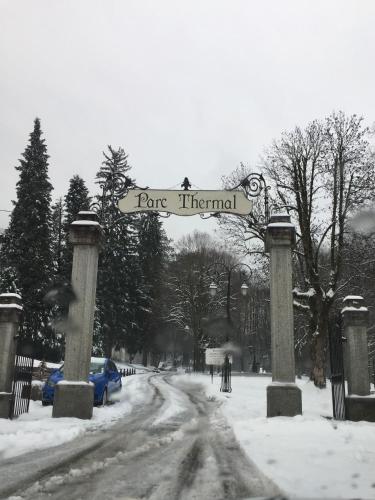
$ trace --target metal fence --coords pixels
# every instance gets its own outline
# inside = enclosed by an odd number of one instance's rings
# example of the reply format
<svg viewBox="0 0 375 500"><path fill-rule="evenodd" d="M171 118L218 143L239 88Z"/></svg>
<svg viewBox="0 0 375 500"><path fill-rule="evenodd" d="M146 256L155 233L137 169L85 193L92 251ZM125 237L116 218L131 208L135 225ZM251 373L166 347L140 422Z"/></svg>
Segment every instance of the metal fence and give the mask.
<svg viewBox="0 0 375 500"><path fill-rule="evenodd" d="M120 369L118 370L121 377L124 377L136 374L136 370L133 368L129 368L131 369Z"/></svg>
<svg viewBox="0 0 375 500"><path fill-rule="evenodd" d="M333 409L333 417L338 420L346 420L345 399L345 388L343 343L342 328L342 322L341 313L338 313L329 327L329 348L330 354L331 376L332 399Z"/></svg>
<svg viewBox="0 0 375 500"><path fill-rule="evenodd" d="M33 370L33 359L34 358L22 355L16 355L12 392L12 397L11 401L9 418L13 418L28 412L30 400Z"/></svg>

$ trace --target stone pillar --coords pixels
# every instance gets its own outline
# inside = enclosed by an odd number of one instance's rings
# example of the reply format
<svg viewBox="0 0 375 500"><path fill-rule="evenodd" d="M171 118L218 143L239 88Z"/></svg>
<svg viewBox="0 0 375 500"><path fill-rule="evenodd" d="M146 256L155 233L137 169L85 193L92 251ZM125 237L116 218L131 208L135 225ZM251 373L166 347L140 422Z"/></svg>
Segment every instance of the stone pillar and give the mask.
<svg viewBox="0 0 375 500"><path fill-rule="evenodd" d="M16 351L16 340L20 318L22 311L21 298L18 294L8 293L4 293L0 295L0 418L9 418L14 370Z"/></svg>
<svg viewBox="0 0 375 500"><path fill-rule="evenodd" d="M70 225L69 239L73 246L72 286L77 299L70 304L66 337L64 372L64 381L58 383L55 389L53 412L53 417L74 417L88 419L92 417L94 390L93 385L88 382L92 343L96 290L98 258L99 247L101 238L101 227L97 220L96 214L92 212L80 212L76 221Z"/></svg>
<svg viewBox="0 0 375 500"><path fill-rule="evenodd" d="M290 222L290 216L286 214L271 215L270 222L267 227L265 249L270 255L271 340L272 366L272 384L267 387L267 416L294 416L302 413L301 391L295 384L294 330L293 325L292 267L291 249L295 241L295 227Z"/></svg>
<svg viewBox="0 0 375 500"><path fill-rule="evenodd" d="M346 339L345 352L345 374L347 378L348 386L348 395L366 396L370 394L370 382L368 364L368 342L367 338L368 310L364 305L364 301L362 297L358 296L348 296L344 298L344 307L342 311L343 325L343 334Z"/></svg>

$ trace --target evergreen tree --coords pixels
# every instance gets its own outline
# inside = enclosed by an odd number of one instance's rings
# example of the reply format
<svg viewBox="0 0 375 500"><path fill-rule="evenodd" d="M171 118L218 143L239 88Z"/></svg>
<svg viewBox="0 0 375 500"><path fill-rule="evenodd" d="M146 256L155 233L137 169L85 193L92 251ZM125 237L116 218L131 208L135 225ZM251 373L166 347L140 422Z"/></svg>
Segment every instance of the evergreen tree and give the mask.
<svg viewBox="0 0 375 500"><path fill-rule="evenodd" d="M79 211L85 210L89 210L91 198L89 196L89 192L84 180L78 175L74 175L69 182L69 189L64 199L65 203L65 215L64 222L65 232L67 232L70 224L75 220Z"/></svg>
<svg viewBox="0 0 375 500"><path fill-rule="evenodd" d="M64 237L63 224L64 210L64 206L62 198L59 198L56 202L52 207L52 222L51 229L52 251L55 278L59 279L62 277L63 267L63 257L65 244Z"/></svg>
<svg viewBox="0 0 375 500"><path fill-rule="evenodd" d="M89 192L83 179L79 175L74 175L69 182L69 188L67 193L64 198L65 204L64 208L63 233L62 260L62 277L66 282L70 282L71 278L71 273L73 253L68 240L69 226L76 218L79 212L83 210L89 210L91 199L89 196Z"/></svg>
<svg viewBox="0 0 375 500"><path fill-rule="evenodd" d="M37 117L34 122L34 128L27 146L17 169L20 175L17 185L17 200L13 202L14 206L9 227L4 234L3 243L1 250L1 273L3 277L3 284L8 286L1 291L17 291L21 292L24 308L21 330L21 338L34 341L38 356L44 357L49 348L52 332L49 326L49 308L43 300L53 273L53 261L51 249L51 195L52 187L48 175L48 156L40 125L40 121Z"/></svg>
<svg viewBox="0 0 375 500"><path fill-rule="evenodd" d="M159 217L153 213L145 213L140 216L139 225L139 256L144 286L145 303L140 312L140 324L142 332L142 342L143 364L147 365L149 352L155 355L158 348L155 342L156 333L163 329L163 303L162 298L165 285L165 281L163 278L170 248L166 235Z"/></svg>
<svg viewBox="0 0 375 500"><path fill-rule="evenodd" d="M96 178L102 192L96 199L100 208L100 221L103 227L104 235L102 250L99 261L97 293L97 319L95 323L95 331L94 342L97 347L101 347L106 355L110 355L113 347L126 346L131 353L135 353L140 348L139 321L138 308L142 307L143 298L142 279L139 263L138 250L137 216L132 215L123 215L118 208L118 201L121 196L124 183L129 179L126 175L130 168L127 161L127 156L122 148L116 150L109 146L108 152L104 153L104 160Z"/></svg>

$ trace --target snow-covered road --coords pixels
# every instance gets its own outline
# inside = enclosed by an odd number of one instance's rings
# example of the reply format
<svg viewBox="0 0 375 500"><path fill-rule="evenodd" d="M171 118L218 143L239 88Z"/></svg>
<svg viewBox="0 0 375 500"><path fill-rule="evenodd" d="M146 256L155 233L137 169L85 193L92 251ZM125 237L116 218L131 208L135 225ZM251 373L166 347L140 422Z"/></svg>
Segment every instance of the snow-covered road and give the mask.
<svg viewBox="0 0 375 500"><path fill-rule="evenodd" d="M220 401L206 396L204 388L186 378L159 374L142 375L143 390L149 397L134 404L132 412L110 427L94 428L74 440L57 447L29 453L3 461L0 474L0 498L10 497L14 500L43 498L64 499L150 499L154 500L231 499L270 496L280 493L277 487L259 471L247 457L239 446L230 427L220 411Z"/></svg>

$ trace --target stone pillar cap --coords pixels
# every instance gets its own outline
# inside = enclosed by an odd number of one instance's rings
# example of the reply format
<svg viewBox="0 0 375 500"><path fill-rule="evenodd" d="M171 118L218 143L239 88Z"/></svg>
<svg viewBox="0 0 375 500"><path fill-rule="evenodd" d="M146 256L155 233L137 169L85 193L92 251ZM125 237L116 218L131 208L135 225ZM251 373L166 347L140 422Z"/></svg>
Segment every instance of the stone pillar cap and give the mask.
<svg viewBox="0 0 375 500"><path fill-rule="evenodd" d="M368 317L368 309L364 305L364 300L362 296L348 295L343 300L344 306L341 312L345 320L345 317L349 322L353 320L354 322L359 321L367 321Z"/></svg>
<svg viewBox="0 0 375 500"><path fill-rule="evenodd" d="M98 222L98 214L92 211L80 211L77 215L76 221L74 222L81 221L94 221Z"/></svg>
<svg viewBox="0 0 375 500"><path fill-rule="evenodd" d="M287 245L294 246L296 237L295 234L296 232L294 224L290 222L290 215L283 213L278 214L274 214L270 217L270 221L267 227L265 242L265 251L269 253L271 246L282 246Z"/></svg>
<svg viewBox="0 0 375 500"><path fill-rule="evenodd" d="M269 224L280 223L290 223L291 219L289 214L287 213L278 213L276 214L272 214L269 221Z"/></svg>
<svg viewBox="0 0 375 500"><path fill-rule="evenodd" d="M362 296L351 295L347 295L343 300L344 306L344 308L351 307L359 309L357 308L362 308L363 305L364 307L364 300Z"/></svg>
<svg viewBox="0 0 375 500"><path fill-rule="evenodd" d="M81 211L78 215L78 219L70 224L69 238L69 242L73 244L86 245L100 245L101 240L102 236L102 227L98 221L98 217L96 213L89 211Z"/></svg>
<svg viewBox="0 0 375 500"><path fill-rule="evenodd" d="M3 307L13 307L20 308L22 311L22 299L20 295L16 293L4 293L0 294L0 305Z"/></svg>

